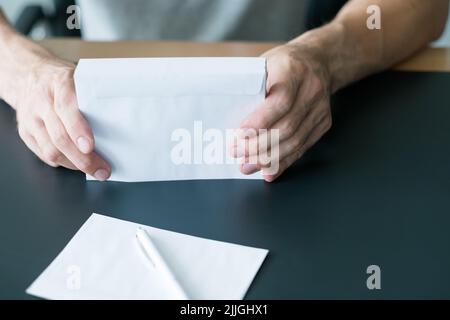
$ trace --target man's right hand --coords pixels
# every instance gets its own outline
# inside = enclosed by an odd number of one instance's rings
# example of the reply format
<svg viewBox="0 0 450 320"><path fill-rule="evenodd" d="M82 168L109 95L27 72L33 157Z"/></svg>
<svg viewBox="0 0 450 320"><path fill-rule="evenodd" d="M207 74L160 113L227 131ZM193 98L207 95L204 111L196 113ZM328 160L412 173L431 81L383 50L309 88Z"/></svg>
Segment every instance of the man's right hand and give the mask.
<svg viewBox="0 0 450 320"><path fill-rule="evenodd" d="M94 137L89 125L79 110L77 102L73 77L75 65L57 58L46 57L31 65L26 76L17 88L16 96L12 99L15 103L14 108L16 109L19 135L26 145L43 161L49 165L55 167L61 166L75 170L80 170L100 180L106 180L110 175L111 169L107 162L94 152Z"/></svg>
<svg viewBox="0 0 450 320"><path fill-rule="evenodd" d="M18 34L7 21L0 7L0 97L12 106L16 111L19 135L27 146L43 161L49 165L55 167L61 166L75 170L80 170L100 180L105 180L109 178L111 169L107 162L94 152L94 137L89 125L79 110L77 102L73 77L75 68L75 64L60 59L32 41Z"/></svg>
<svg viewBox="0 0 450 320"><path fill-rule="evenodd" d="M4 92L4 98L16 110L19 135L27 146L31 150L43 161L49 165L55 167L61 166L75 170L80 170L100 180L105 180L109 178L111 169L107 162L94 152L94 137L89 125L79 110L77 102L73 77L75 68L74 64L60 59L49 54L42 55L26 54L27 61L12 57L13 61L8 71L18 71L6 81L15 82L14 86L9 86L8 92ZM16 64L23 64L19 69L12 66Z"/></svg>

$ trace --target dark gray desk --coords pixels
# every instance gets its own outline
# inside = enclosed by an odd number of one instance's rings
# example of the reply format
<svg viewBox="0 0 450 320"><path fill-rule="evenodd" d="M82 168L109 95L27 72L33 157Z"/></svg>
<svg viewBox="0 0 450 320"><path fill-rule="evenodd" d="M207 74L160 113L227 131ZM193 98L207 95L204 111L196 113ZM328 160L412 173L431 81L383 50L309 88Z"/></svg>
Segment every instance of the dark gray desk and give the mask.
<svg viewBox="0 0 450 320"><path fill-rule="evenodd" d="M321 143L279 181L271 185L253 181L178 182L129 184L85 182L82 174L48 167L40 163L20 141L16 133L13 113L4 105L0 105L0 298L29 298L24 291L62 249L93 211L132 221L213 239L266 248L271 251L246 298L450 298L450 73L397 73L391 72L371 78L340 93L334 100L334 127ZM377 263L382 269L382 290L370 292L366 287L366 267Z"/></svg>

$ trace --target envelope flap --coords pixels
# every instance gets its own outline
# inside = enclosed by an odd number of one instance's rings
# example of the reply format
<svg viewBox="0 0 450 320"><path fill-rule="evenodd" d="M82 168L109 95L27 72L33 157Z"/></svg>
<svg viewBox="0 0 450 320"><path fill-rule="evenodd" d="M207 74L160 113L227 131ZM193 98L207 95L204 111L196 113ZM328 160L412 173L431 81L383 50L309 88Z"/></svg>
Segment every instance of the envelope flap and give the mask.
<svg viewBox="0 0 450 320"><path fill-rule="evenodd" d="M255 95L265 90L266 76L266 58L134 58L132 59L81 59L75 73L75 79L78 95L100 98L129 97L162 96L207 95Z"/></svg>

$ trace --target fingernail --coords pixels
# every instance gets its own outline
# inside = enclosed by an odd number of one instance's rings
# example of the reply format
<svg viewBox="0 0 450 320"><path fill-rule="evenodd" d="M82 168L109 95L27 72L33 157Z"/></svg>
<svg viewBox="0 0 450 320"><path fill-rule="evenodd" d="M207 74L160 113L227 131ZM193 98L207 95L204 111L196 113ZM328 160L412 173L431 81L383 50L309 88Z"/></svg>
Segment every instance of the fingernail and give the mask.
<svg viewBox="0 0 450 320"><path fill-rule="evenodd" d="M77 139L77 143L79 150L83 153L89 153L90 149L90 144L88 140L84 137L80 137Z"/></svg>
<svg viewBox="0 0 450 320"><path fill-rule="evenodd" d="M276 177L277 176L271 175L263 175L263 177L265 181L270 183L275 181Z"/></svg>
<svg viewBox="0 0 450 320"><path fill-rule="evenodd" d="M246 174L251 174L257 171L258 170L258 166L254 164L243 164L242 169L243 173Z"/></svg>
<svg viewBox="0 0 450 320"><path fill-rule="evenodd" d="M94 176L97 180L102 181L104 181L108 179L109 178L109 174L107 170L102 169L98 169L94 174Z"/></svg>
<svg viewBox="0 0 450 320"><path fill-rule="evenodd" d="M239 138L243 139L247 138L249 139L255 137L257 134L256 130L252 128L243 128L245 129L240 129L238 133Z"/></svg>

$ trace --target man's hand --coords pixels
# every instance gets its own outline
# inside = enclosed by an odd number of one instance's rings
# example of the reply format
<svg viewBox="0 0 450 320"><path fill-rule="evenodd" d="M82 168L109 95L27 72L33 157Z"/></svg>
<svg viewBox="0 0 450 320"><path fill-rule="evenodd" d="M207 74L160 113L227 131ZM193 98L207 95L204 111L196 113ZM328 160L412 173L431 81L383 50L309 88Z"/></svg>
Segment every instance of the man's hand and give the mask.
<svg viewBox="0 0 450 320"><path fill-rule="evenodd" d="M292 41L265 54L268 60L268 95L265 103L242 123L242 128L257 129L279 129L280 139L279 151L280 159L278 174L265 174L266 181L273 181L290 165L304 154L331 126L329 99L330 94L368 75L385 69L401 61L431 41L437 39L445 28L449 5L449 0L424 1L420 0L356 0L348 2L331 23L305 33ZM245 156L245 161L241 168L242 172L248 174L264 169L263 165L253 165L255 155L261 147L253 148L261 140L260 136L251 138L245 143L239 142L232 151L236 157ZM382 28L374 30L367 28L367 8L376 4L382 12ZM264 164L268 158L263 154ZM276 161L270 154L269 159Z"/></svg>
<svg viewBox="0 0 450 320"><path fill-rule="evenodd" d="M239 158L243 157L247 160L241 165L241 172L245 174L251 174L261 170L265 180L271 182L281 175L290 165L303 156L306 151L311 147L330 129L332 122L330 107L330 83L326 63L321 61L320 54L303 44L290 43L271 50L263 55L267 58L268 77L267 82L267 96L265 102L243 121L241 127L244 137L232 148L232 154ZM279 129L279 139L278 152L272 152L268 151L264 154L258 154L260 147L253 148L250 146L261 146L261 135L248 138L260 129ZM274 166L274 161L279 161L278 171L275 173L265 174L266 168ZM270 159L270 163L257 161L262 158ZM272 141L268 143L268 150L270 147Z"/></svg>
<svg viewBox="0 0 450 320"><path fill-rule="evenodd" d="M19 135L27 146L43 161L49 165L55 167L61 166L75 170L80 170L100 180L106 180L110 175L111 168L103 159L94 152L94 138L89 125L80 112L77 103L73 78L75 66L71 63L51 57L45 57L32 64L20 86L12 100L16 109Z"/></svg>
<svg viewBox="0 0 450 320"><path fill-rule="evenodd" d="M75 64L60 59L49 52L42 47L17 33L7 21L0 7L0 97L15 109L17 118L19 135L26 145L43 161L49 165L55 167L61 166L71 169L80 170L100 180L105 180L109 178L111 171L110 166L98 155L94 151L94 137L89 125L80 112L77 103L73 77L75 68Z"/></svg>

